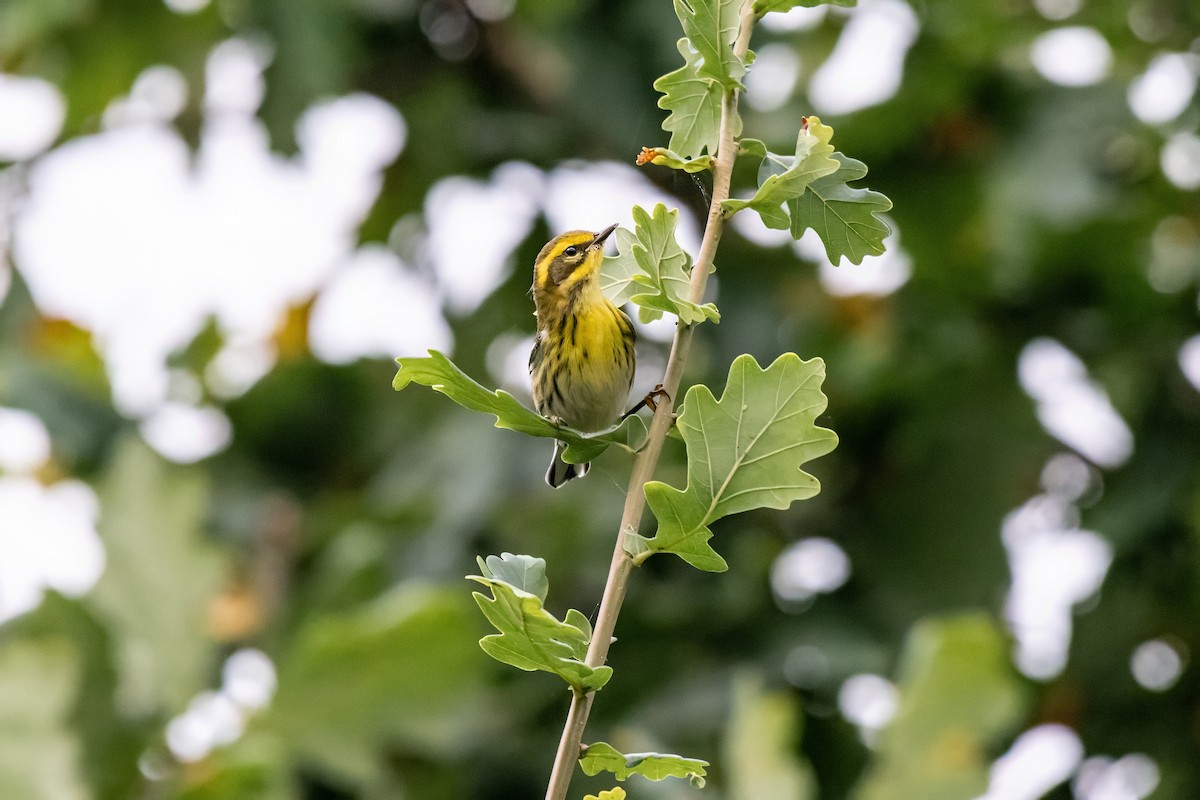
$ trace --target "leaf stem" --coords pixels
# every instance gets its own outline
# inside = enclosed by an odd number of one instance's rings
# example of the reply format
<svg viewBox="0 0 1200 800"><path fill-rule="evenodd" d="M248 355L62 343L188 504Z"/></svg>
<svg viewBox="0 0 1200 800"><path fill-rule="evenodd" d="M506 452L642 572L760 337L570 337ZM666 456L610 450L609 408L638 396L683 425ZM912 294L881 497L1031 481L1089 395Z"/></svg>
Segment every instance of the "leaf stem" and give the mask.
<svg viewBox="0 0 1200 800"><path fill-rule="evenodd" d="M585 663L592 667L602 666L607 659L616 623L635 561L625 550L626 533L638 531L647 504L643 487L653 476L670 425L695 326L678 322L662 385L667 397L658 403L643 447L634 463L608 577ZM726 220L720 204L729 197L732 170L737 154L734 130L737 117L738 90L729 88L723 96L718 146L713 172L714 185L702 244L690 277L688 300L696 305L701 302ZM583 736L595 692L574 692L547 789L546 800L564 800L576 765L580 757ZM752 2L746 0L741 9L738 36L732 49L740 60L747 51L756 16Z"/></svg>

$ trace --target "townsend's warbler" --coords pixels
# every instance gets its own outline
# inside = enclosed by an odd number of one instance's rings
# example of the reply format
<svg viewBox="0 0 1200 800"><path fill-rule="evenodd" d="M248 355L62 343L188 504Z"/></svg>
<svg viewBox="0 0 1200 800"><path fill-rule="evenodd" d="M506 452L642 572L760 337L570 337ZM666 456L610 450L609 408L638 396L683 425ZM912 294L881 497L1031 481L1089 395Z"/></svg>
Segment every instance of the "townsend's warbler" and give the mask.
<svg viewBox="0 0 1200 800"><path fill-rule="evenodd" d="M533 291L536 309L537 331L529 363L533 399L538 412L549 419L586 432L604 429L618 420L628 397L635 371L635 333L629 317L602 295L598 278L605 240L618 226L613 225L600 232L572 231L559 235L544 246L535 261ZM545 476L548 484L555 488L588 472L589 464L568 464L561 459L565 444L556 441L553 458Z"/></svg>

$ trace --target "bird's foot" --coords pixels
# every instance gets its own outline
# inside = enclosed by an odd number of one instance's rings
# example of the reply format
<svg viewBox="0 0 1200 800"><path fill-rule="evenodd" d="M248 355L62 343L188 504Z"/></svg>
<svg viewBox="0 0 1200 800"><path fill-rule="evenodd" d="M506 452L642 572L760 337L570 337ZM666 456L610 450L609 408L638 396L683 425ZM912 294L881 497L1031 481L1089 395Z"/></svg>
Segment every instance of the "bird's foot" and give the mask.
<svg viewBox="0 0 1200 800"><path fill-rule="evenodd" d="M657 399L664 399L671 400L670 396L664 389L662 384L657 384L648 394L621 417L621 421L638 412L641 408L646 407L650 408L652 412L657 412Z"/></svg>

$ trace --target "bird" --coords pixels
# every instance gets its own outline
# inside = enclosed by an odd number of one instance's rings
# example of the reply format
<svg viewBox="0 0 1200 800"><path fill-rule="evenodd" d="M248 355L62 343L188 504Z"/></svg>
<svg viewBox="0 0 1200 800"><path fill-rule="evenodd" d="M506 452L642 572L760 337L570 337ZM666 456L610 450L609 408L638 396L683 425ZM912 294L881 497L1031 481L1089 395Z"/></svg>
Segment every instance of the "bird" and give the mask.
<svg viewBox="0 0 1200 800"><path fill-rule="evenodd" d="M602 431L620 419L631 388L635 370L635 332L630 318L601 293L599 273L604 254L604 243L618 226L613 224L598 233L577 229L557 235L542 248L534 263L533 294L537 329L529 363L533 399L537 412L552 422L586 432ZM553 456L544 478L553 489L587 473L591 464L570 464L561 459L566 443L556 440Z"/></svg>

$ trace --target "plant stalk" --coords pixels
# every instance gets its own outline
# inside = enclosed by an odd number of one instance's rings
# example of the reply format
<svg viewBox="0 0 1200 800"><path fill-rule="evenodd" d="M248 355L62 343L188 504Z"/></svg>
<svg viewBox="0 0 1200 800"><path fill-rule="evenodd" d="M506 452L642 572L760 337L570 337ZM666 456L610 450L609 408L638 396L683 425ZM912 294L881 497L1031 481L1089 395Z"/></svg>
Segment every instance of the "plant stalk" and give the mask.
<svg viewBox="0 0 1200 800"><path fill-rule="evenodd" d="M668 430L673 423L673 410L690 348L694 327L680 322L677 327L662 384L667 396L657 404L644 446L635 459L607 580L585 663L592 667L602 666L606 661L634 562L625 549L626 533L638 531L647 504L643 486L653 477ZM732 170L737 154L734 133L738 96L737 89L728 89L723 96L717 155L713 170L714 183L709 212L700 250L690 276L688 300L697 304L701 302L726 220L720 204L729 197ZM583 736L595 692L574 692L546 793L546 800L564 800L581 752ZM739 32L733 51L740 59L747 51L756 15L749 0L742 7Z"/></svg>

